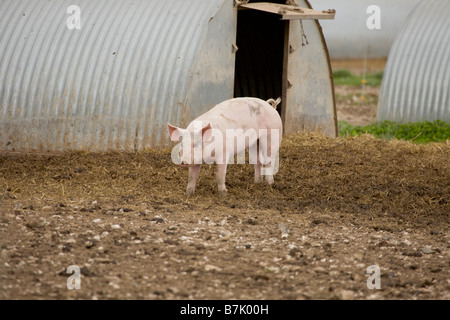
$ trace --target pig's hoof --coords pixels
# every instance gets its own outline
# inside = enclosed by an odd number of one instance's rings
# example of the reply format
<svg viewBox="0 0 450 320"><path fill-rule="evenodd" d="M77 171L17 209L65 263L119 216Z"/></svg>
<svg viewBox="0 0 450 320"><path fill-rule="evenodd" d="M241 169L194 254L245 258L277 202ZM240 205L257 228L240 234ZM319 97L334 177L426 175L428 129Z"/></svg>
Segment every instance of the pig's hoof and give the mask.
<svg viewBox="0 0 450 320"><path fill-rule="evenodd" d="M268 185L272 185L274 183L274 179L273 176L267 176L266 179L266 181Z"/></svg>
<svg viewBox="0 0 450 320"><path fill-rule="evenodd" d="M187 189L186 191L186 195L189 196L190 196L194 195L195 189Z"/></svg>
<svg viewBox="0 0 450 320"><path fill-rule="evenodd" d="M219 190L219 195L222 197L226 197L227 195L227 190L226 189L224 190Z"/></svg>

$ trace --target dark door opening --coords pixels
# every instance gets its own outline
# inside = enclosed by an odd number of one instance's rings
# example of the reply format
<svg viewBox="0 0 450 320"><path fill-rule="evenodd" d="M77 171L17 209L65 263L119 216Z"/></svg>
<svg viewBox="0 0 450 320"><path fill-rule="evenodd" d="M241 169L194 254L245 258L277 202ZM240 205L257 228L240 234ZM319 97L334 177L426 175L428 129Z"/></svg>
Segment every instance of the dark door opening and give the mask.
<svg viewBox="0 0 450 320"><path fill-rule="evenodd" d="M236 44L239 49L236 53L234 93L234 97L256 97L266 100L270 98L275 99L282 96L283 62L284 55L285 21L280 20L279 16L269 13L253 10L239 10L237 24L237 37ZM284 104L283 100L277 109L280 114Z"/></svg>

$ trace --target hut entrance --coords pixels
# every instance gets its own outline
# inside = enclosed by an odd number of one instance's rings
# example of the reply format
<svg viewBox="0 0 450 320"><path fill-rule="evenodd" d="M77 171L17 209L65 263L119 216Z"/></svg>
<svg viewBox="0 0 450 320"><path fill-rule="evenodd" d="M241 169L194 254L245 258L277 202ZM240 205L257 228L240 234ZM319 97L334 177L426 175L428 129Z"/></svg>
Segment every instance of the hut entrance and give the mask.
<svg viewBox="0 0 450 320"><path fill-rule="evenodd" d="M288 88L292 85L288 79L290 40L290 20L334 19L335 10L319 11L308 8L302 8L296 5L286 5L286 0L275 0L270 3L258 1L249 1L249 3L243 3L238 6L236 43L237 47L235 67L234 97L243 97L247 96L256 97L266 100L270 98L282 98L281 104L277 107L284 124L287 107L286 103L289 99L288 94ZM304 35L296 35L301 37Z"/></svg>
<svg viewBox="0 0 450 320"><path fill-rule="evenodd" d="M280 20L279 16L267 12L252 10L239 10L238 12L236 44L239 49L236 54L234 90L234 97L257 97L265 100L272 98L282 97L283 58L284 54L284 38L286 21ZM280 114L283 107L283 100L277 109Z"/></svg>

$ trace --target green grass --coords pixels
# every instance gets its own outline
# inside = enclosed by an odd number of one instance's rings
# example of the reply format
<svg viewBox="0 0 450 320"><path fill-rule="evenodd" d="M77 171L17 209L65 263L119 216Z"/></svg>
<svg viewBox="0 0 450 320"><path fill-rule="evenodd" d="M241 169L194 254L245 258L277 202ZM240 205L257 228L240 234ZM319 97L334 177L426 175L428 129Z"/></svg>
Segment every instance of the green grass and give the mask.
<svg viewBox="0 0 450 320"><path fill-rule="evenodd" d="M388 121L376 123L366 126L353 126L344 121L339 121L338 126L340 136L358 136L365 133L371 134L375 137L388 140L391 139L408 140L416 143L445 142L446 140L450 140L450 124L440 120L438 120L431 122L427 121L404 124Z"/></svg>
<svg viewBox="0 0 450 320"><path fill-rule="evenodd" d="M383 76L383 71L376 73L370 73L366 74L365 80L362 76L354 75L350 71L346 70L338 70L333 72L333 77L335 85L341 85L360 86L363 84L363 80L367 81L364 83L368 86L376 87L381 85L381 83Z"/></svg>

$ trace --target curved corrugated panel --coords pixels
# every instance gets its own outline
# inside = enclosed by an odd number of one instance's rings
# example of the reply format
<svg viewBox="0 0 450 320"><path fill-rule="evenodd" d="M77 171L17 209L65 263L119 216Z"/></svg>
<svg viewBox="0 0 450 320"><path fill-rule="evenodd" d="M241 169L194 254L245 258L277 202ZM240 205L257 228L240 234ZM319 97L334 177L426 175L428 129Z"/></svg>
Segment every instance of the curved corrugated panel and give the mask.
<svg viewBox="0 0 450 320"><path fill-rule="evenodd" d="M388 55L395 37L404 23L407 16L419 2L419 0L310 0L312 7L318 10L336 9L335 20L320 20L331 58L338 59L386 58ZM372 5L376 5L380 7L380 13L381 29L377 30L371 30L367 28L367 19L372 15L367 12L367 8Z"/></svg>
<svg viewBox="0 0 450 320"><path fill-rule="evenodd" d="M98 151L113 150L135 150L167 143L161 140L160 127L170 119L179 123L179 104L185 102L190 76L200 46L208 28L208 21L226 0L122 0L118 1L102 0L1 0L0 8L0 150L35 151L57 151L81 149ZM77 5L81 10L81 30L68 30L66 22L71 15L67 13L67 7Z"/></svg>
<svg viewBox="0 0 450 320"><path fill-rule="evenodd" d="M318 20L303 20L302 25L297 21L291 21L289 28L289 47L287 80L292 85L287 88L285 103L286 103L284 128L285 132L310 131L317 131L334 138L337 134L337 122L334 93L334 87L329 56L326 43L323 36ZM309 1L305 0L299 0L298 3L300 7L310 7ZM307 36L307 43L305 46L302 40L302 33Z"/></svg>
<svg viewBox="0 0 450 320"><path fill-rule="evenodd" d="M420 4L408 17L408 21L396 39L389 56L381 88L377 116L378 120L388 120L405 122L442 119L440 120L450 121L450 20L448 16L450 12L450 1L444 0L431 0Z"/></svg>

